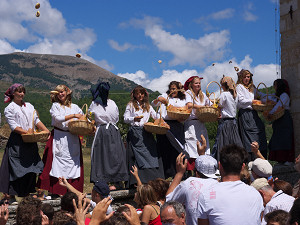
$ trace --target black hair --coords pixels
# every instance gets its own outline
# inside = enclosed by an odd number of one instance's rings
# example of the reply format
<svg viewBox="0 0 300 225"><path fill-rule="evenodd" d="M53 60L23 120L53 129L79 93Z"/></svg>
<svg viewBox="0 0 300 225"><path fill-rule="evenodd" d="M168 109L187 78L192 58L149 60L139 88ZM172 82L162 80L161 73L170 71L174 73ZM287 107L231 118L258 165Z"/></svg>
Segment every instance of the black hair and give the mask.
<svg viewBox="0 0 300 225"><path fill-rule="evenodd" d="M231 144L223 147L220 152L220 163L222 166L225 174L228 175L240 175L241 170L244 162L246 153L245 154L245 149L240 147L235 144Z"/></svg>

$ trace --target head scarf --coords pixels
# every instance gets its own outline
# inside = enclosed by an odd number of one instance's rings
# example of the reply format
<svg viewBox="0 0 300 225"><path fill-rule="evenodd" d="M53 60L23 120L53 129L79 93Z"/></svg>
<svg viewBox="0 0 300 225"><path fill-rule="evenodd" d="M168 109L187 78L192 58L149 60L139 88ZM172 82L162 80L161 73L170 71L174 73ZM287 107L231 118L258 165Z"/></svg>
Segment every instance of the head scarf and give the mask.
<svg viewBox="0 0 300 225"><path fill-rule="evenodd" d="M185 83L184 85L184 89L187 90L188 90L190 82L193 82L191 81L195 78L199 78L200 80L204 78L203 77L193 76L189 78L188 78Z"/></svg>
<svg viewBox="0 0 300 225"><path fill-rule="evenodd" d="M107 106L107 101L110 88L110 86L108 82L100 82L94 90L92 88L91 91L93 99L94 102L100 104L105 107Z"/></svg>
<svg viewBox="0 0 300 225"><path fill-rule="evenodd" d="M236 85L232 78L228 76L224 76L223 74L223 78L220 80L220 84L222 85L227 84L228 87L230 92L231 92L235 100L237 94L236 91Z"/></svg>
<svg viewBox="0 0 300 225"><path fill-rule="evenodd" d="M4 103L8 103L8 102L12 101L14 92L15 92L16 88L21 87L19 86L23 86L22 84L16 83L12 85L7 89L7 90L4 95L5 95L4 99Z"/></svg>

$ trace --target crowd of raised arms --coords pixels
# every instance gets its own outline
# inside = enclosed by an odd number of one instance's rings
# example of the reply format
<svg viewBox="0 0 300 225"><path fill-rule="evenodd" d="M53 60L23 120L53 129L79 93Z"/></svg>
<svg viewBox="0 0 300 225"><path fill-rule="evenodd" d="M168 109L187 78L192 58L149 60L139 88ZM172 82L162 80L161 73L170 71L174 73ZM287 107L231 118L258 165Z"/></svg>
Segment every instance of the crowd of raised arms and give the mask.
<svg viewBox="0 0 300 225"><path fill-rule="evenodd" d="M148 91L138 84L131 92L130 100L125 109L124 122L130 125L125 146L117 126L119 111L115 102L109 98L110 86L108 82L100 82L95 89L91 89L92 102L87 111L94 114L95 120L94 138L91 149L91 163L90 182L94 184L90 200L83 192L84 180L82 148L79 136L70 132L68 122L81 120L84 114L80 108L72 102L72 91L65 85L58 85L50 94L52 105L50 110L52 131L50 132L39 118L33 105L23 101L26 91L24 85L16 83L10 86L6 92L4 101L9 104L3 111L8 124L12 131L5 149L0 168L0 190L3 194L0 209L0 225L7 223L9 213L8 205L15 201L15 196L24 197L17 207L16 218L16 225L41 224L133 224L162 224L215 225L220 224L241 225L266 224L271 225L300 224L300 180L295 184L272 177L272 166L268 160L276 161L283 166L294 167L300 174L300 155L295 159L293 123L290 111L290 90L286 79L276 79L273 84L275 92L272 96L261 93L253 83L253 74L248 70L242 69L237 75L237 83L229 76L220 77L221 90L217 106L201 89L202 77L192 76L183 84L177 81L171 81L168 86L168 90L149 103ZM198 111L206 107L219 107L218 128L214 144L210 147L207 130L204 123L197 116ZM127 204L112 209L110 191L122 188L136 188L134 199L135 206ZM39 157L37 142L23 142L22 135L33 133L34 127L49 135L42 159ZM265 126L254 107L255 104L273 106L263 113L266 119L272 119L273 134L267 145ZM61 196L61 210L55 212L51 204L43 203L45 190L52 196ZM144 129L151 125L165 126L169 130L163 134L152 134ZM167 112L171 110L190 113L186 118L174 118ZM161 107L157 113L153 107ZM147 122L153 117L154 123Z"/></svg>

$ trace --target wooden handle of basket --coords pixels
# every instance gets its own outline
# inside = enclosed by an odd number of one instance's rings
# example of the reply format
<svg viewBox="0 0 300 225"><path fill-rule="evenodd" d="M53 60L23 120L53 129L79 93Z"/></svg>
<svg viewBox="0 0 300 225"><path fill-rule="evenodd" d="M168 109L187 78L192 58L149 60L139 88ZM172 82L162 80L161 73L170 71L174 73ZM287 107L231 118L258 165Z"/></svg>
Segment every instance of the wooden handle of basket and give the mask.
<svg viewBox="0 0 300 225"><path fill-rule="evenodd" d="M178 91L185 92L185 90L183 89L176 89L172 91L171 90L167 97L167 101L171 95L175 92L177 91L178 93Z"/></svg>
<svg viewBox="0 0 300 225"><path fill-rule="evenodd" d="M32 134L33 134L35 129L34 118L35 113L36 113L38 117L38 113L37 110L35 110L33 111L32 122Z"/></svg>
<svg viewBox="0 0 300 225"><path fill-rule="evenodd" d="M215 92L213 92L211 93L210 92L209 96L207 96L211 102L212 102L210 98L210 96L212 94L214 95L213 103L215 106L216 102L216 99Z"/></svg>
<svg viewBox="0 0 300 225"><path fill-rule="evenodd" d="M87 116L88 111L88 107L87 104L84 104L81 109L84 113L83 107L84 108L85 106L85 114L83 115Z"/></svg>
<svg viewBox="0 0 300 225"><path fill-rule="evenodd" d="M208 90L209 85L213 83L216 83L219 87L220 91L220 95L222 93L222 89L220 84L219 83L215 81L211 81L210 84L209 82L206 88L206 94L208 98L210 95L209 91Z"/></svg>
<svg viewBox="0 0 300 225"><path fill-rule="evenodd" d="M268 97L269 93L268 95L268 89L266 85L264 84L266 83L261 82L257 85L256 90L257 88L257 92L259 87L262 83L265 87L266 89L266 94L267 98L266 101L268 101Z"/></svg>

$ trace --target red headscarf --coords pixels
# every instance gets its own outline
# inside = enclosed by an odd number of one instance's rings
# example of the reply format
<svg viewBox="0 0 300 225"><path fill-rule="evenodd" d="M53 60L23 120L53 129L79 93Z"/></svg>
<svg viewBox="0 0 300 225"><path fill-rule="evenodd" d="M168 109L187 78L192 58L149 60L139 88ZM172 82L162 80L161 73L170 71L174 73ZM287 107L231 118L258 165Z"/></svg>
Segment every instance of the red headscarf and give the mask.
<svg viewBox="0 0 300 225"><path fill-rule="evenodd" d="M184 89L187 90L188 90L190 82L193 82L191 81L195 78L199 78L200 80L204 78L203 77L193 76L189 78L188 78L185 83L184 85Z"/></svg>
<svg viewBox="0 0 300 225"><path fill-rule="evenodd" d="M7 89L7 90L4 95L5 95L4 99L4 103L8 103L12 100L13 94L18 87L23 86L22 84L16 83L12 85Z"/></svg>

